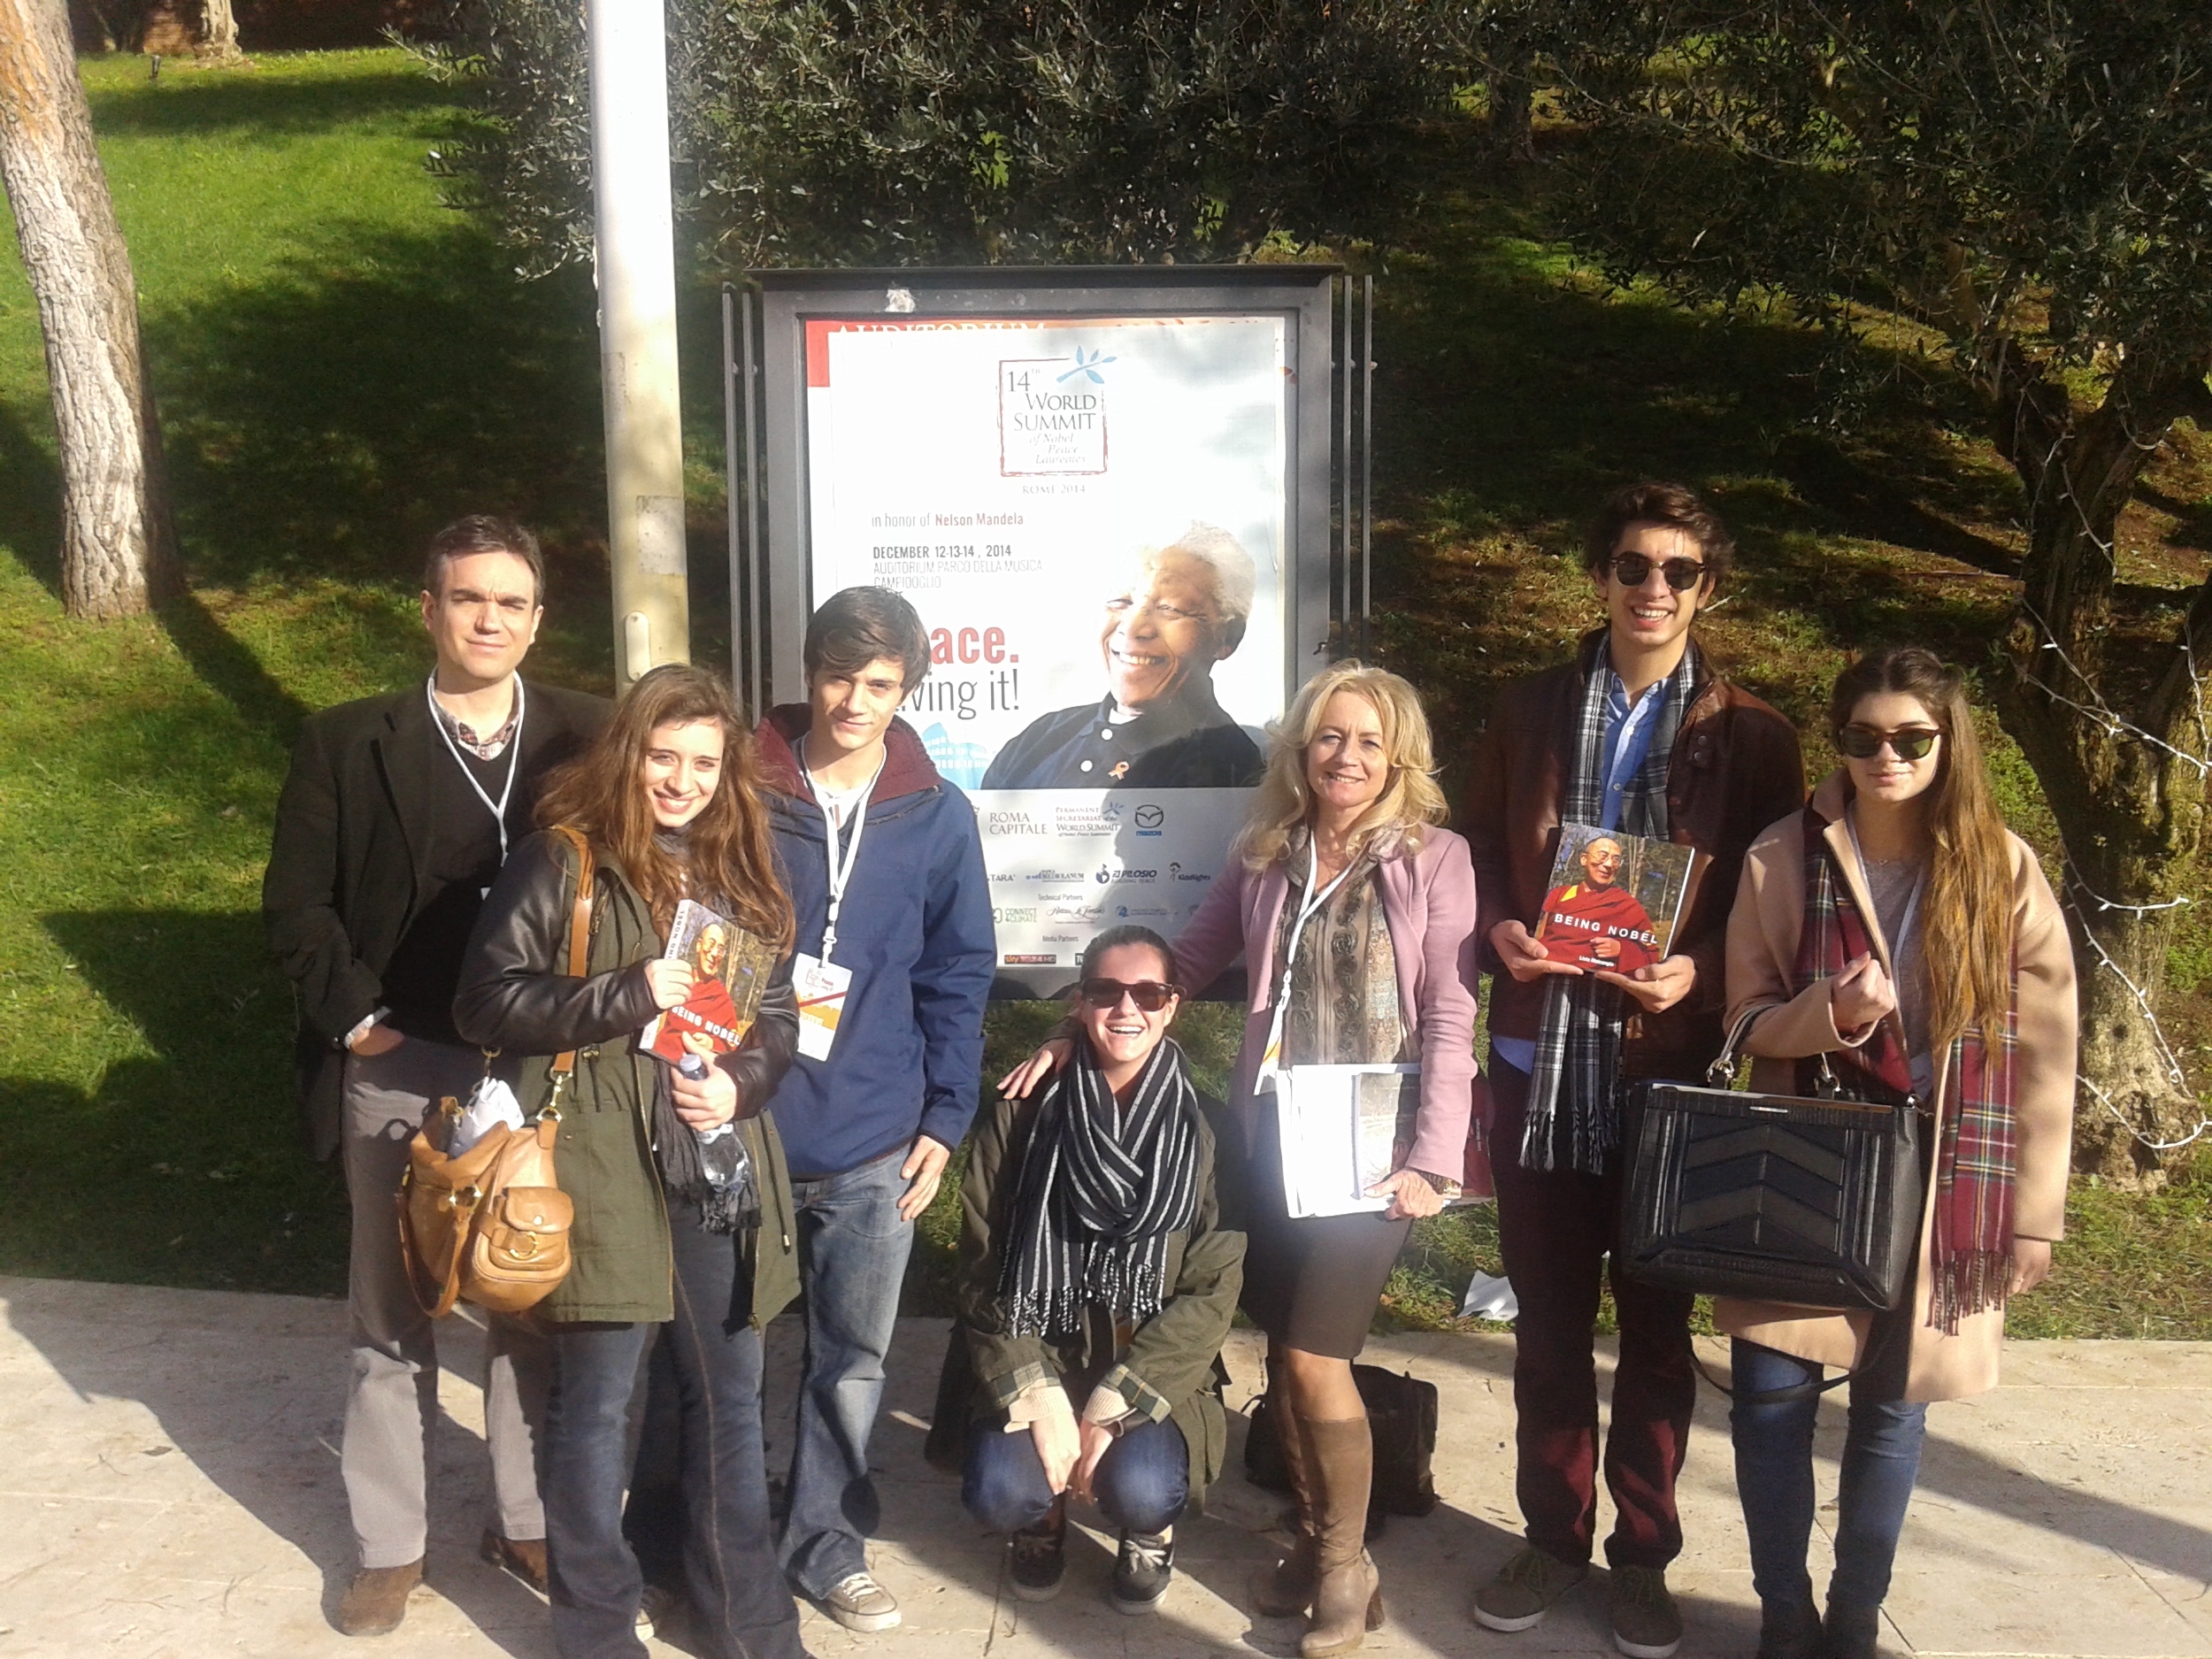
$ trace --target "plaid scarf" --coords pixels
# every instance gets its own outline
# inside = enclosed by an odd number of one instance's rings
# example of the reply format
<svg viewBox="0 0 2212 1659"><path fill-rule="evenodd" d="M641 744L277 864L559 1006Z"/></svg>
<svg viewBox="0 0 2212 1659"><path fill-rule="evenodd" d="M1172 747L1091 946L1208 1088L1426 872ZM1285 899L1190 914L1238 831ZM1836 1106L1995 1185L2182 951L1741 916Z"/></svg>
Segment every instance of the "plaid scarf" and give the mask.
<svg viewBox="0 0 2212 1659"><path fill-rule="evenodd" d="M1079 1332L1086 1306L1101 1303L1119 1321L1140 1325L1159 1310L1166 1299L1165 1263L1168 1234L1189 1227L1197 1211L1196 1098L1181 1050L1172 1041L1162 1041L1148 1061L1125 1106L1117 1102L1087 1041L1082 1042L1040 1102L1018 1175L1009 1242L996 1289L1009 1333L1059 1336Z"/></svg>
<svg viewBox="0 0 2212 1659"><path fill-rule="evenodd" d="M1548 980L1520 1157L1524 1168L1547 1171L1559 1166L1602 1174L1620 1140L1614 1084L1626 1018L1620 988L1591 977L1561 975ZM1641 765L1624 791L1618 829L1628 833L1663 840L1669 833L1666 784L1673 748L1701 672L1701 655L1692 642L1673 674L1661 687ZM1562 804L1563 822L1598 824L1608 783L1605 746L1609 696L1614 680L1608 648L1601 643L1585 681L1573 759Z"/></svg>
<svg viewBox="0 0 2212 1659"><path fill-rule="evenodd" d="M1961 1318L2004 1305L2010 1275L2016 1160L2015 1071L2017 1014L2016 956L2013 995L2000 1040L1992 1045L1976 1026L1953 1043L1946 1064L1949 1108L1939 1128L1935 1158L1930 1325L1955 1335ZM1870 933L1824 835L1831 822L1808 805L1803 817L1806 909L1792 987L1794 995L1874 951ZM1847 1090L1861 1098L1896 1104L1914 1093L1910 1067L1897 1020L1884 1019L1863 1045L1838 1050L1829 1056ZM1800 1061L1799 1089L1809 1094L1816 1057Z"/></svg>

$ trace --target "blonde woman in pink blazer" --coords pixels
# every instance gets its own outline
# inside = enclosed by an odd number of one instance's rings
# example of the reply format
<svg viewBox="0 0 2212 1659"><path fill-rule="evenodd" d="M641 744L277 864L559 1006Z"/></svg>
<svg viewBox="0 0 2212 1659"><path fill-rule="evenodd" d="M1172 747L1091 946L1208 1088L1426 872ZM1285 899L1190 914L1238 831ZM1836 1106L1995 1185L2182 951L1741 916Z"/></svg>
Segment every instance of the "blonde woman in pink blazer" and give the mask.
<svg viewBox="0 0 2212 1659"><path fill-rule="evenodd" d="M1312 1614L1300 1649L1307 1659L1351 1651L1383 1618L1378 1572L1362 1545L1371 1478L1371 1440L1351 1368L1413 1218L1435 1214L1469 1176L1468 1130L1478 1067L1473 1055L1475 885L1466 842L1440 826L1447 809L1434 781L1431 733L1417 693L1401 676L1346 662L1310 679L1271 736L1267 772L1228 867L1173 947L1179 984L1202 991L1241 955L1252 988L1230 1102L1245 1137L1248 1174L1248 1248L1241 1306L1270 1336L1270 1381L1300 1517L1294 1547L1253 1580L1255 1609L1273 1616ZM1298 1064L1419 1063L1419 1103L1403 1164L1370 1192L1390 1202L1383 1212L1293 1219L1286 1211L1271 1071ZM1056 1040L1005 1081L1021 1094L1060 1059Z"/></svg>

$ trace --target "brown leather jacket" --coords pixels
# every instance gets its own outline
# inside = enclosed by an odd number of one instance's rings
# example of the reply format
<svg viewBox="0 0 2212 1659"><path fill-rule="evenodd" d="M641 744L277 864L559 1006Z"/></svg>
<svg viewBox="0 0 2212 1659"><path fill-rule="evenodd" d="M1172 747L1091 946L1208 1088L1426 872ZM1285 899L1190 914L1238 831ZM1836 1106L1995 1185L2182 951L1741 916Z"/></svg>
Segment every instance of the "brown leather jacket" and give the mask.
<svg viewBox="0 0 2212 1659"><path fill-rule="evenodd" d="M1699 972L1692 995L1663 1014L1632 1018L1628 1024L1621 1073L1701 1079L1724 1039L1727 922L1746 849L1763 829L1805 802L1803 763L1796 732L1775 709L1709 672L1697 685L1674 746L1667 777L1671 838L1710 856L1671 949L1693 956ZM1516 918L1533 929L1549 880L1586 679L1606 633L1601 628L1582 637L1573 660L1517 682L1505 689L1485 731L1463 799L1461 827L1471 846L1480 904L1477 936L1479 967L1493 975L1487 1027L1492 1033L1532 1040L1539 1037L1544 983L1522 984L1502 970L1488 941L1497 923Z"/></svg>

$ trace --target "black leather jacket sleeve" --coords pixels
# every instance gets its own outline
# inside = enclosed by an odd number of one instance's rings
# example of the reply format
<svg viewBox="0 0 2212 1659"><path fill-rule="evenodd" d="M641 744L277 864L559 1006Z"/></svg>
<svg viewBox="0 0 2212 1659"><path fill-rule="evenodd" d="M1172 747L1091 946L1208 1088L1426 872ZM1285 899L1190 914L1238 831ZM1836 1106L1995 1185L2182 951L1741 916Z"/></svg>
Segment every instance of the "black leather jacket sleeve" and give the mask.
<svg viewBox="0 0 2212 1659"><path fill-rule="evenodd" d="M657 1011L641 961L580 979L565 972L574 877L557 840L541 833L526 840L502 870L479 916L460 973L454 1008L455 1026L465 1041L516 1055L548 1054L619 1038L639 1031Z"/></svg>
<svg viewBox="0 0 2212 1659"><path fill-rule="evenodd" d="M779 961L765 989L755 1022L740 1049L718 1061L735 1080L739 1089L738 1118L750 1118L764 1110L789 1067L796 1050L799 1024L791 958L787 954Z"/></svg>
<svg viewBox="0 0 2212 1659"><path fill-rule="evenodd" d="M541 833L522 842L502 871L480 913L462 969L454 1007L456 1028L466 1041L517 1054L547 1054L634 1036L658 1011L640 960L580 979L565 973L575 876L565 842ZM739 1086L741 1117L751 1117L764 1108L795 1055L799 1024L790 956L778 961L744 1045L718 1062Z"/></svg>

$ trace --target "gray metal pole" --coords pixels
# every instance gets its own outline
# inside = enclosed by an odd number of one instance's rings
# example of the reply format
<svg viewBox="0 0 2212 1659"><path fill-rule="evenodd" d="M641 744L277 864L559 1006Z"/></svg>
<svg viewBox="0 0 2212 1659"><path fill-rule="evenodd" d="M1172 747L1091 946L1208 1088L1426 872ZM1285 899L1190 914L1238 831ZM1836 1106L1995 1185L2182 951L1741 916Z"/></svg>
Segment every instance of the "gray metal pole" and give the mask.
<svg viewBox="0 0 2212 1659"><path fill-rule="evenodd" d="M684 498L676 326L676 298L664 28L662 5L630 0L587 0L596 271L599 304L617 692L625 692L649 666L689 660Z"/></svg>

